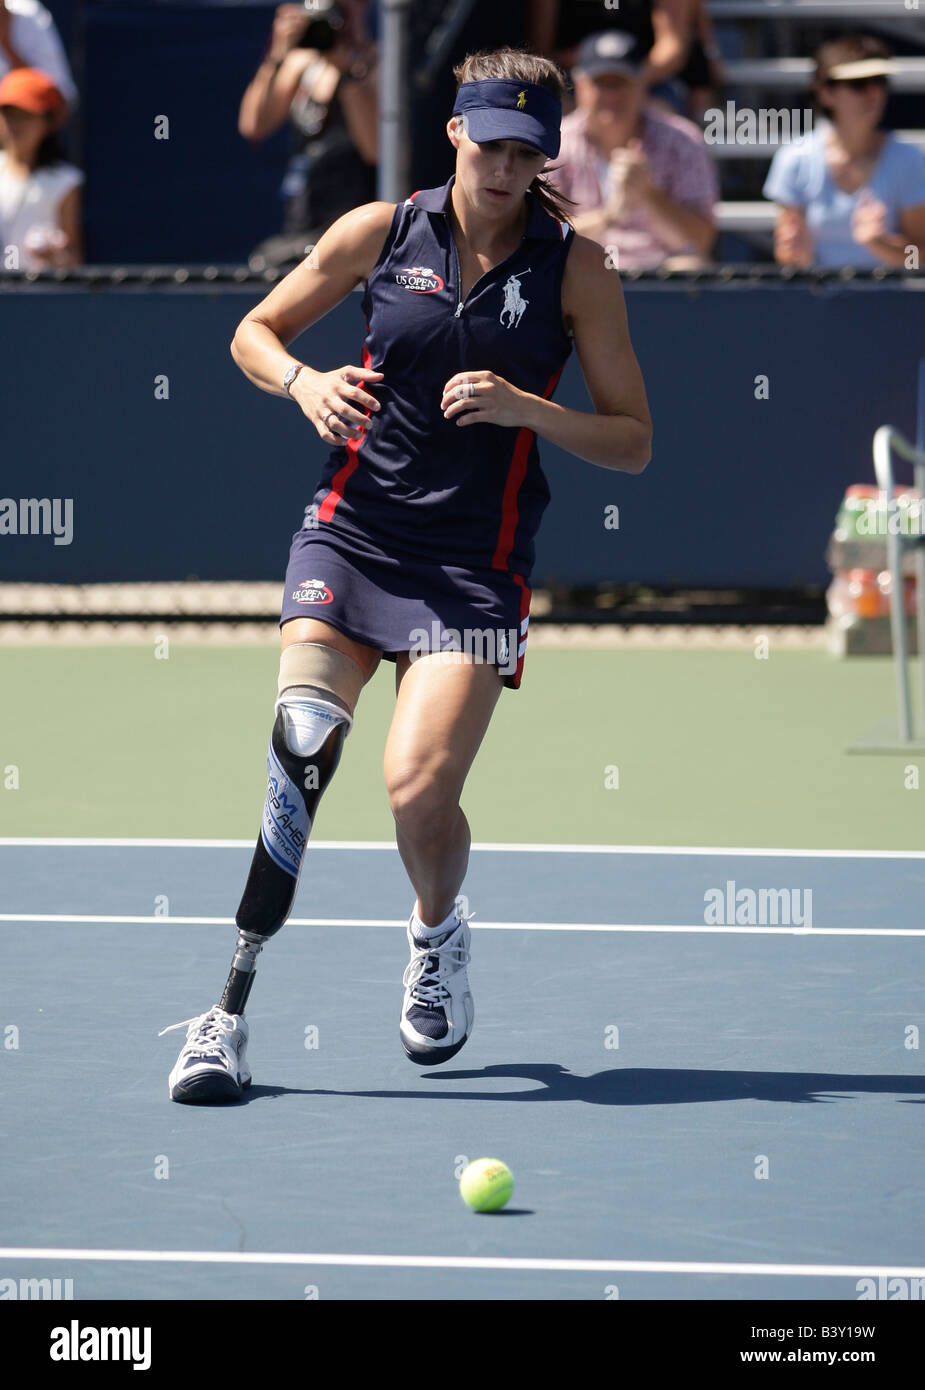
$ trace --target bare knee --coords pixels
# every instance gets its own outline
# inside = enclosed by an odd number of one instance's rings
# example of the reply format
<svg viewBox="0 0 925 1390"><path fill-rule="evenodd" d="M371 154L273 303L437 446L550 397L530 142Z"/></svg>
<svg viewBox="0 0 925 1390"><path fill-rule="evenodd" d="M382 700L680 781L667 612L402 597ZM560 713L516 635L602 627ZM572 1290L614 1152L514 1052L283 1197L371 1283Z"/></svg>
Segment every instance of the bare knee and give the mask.
<svg viewBox="0 0 925 1390"><path fill-rule="evenodd" d="M422 771L405 771L386 778L390 804L394 818L404 834L418 843L441 839L450 831L459 814L459 789L455 779L444 774Z"/></svg>

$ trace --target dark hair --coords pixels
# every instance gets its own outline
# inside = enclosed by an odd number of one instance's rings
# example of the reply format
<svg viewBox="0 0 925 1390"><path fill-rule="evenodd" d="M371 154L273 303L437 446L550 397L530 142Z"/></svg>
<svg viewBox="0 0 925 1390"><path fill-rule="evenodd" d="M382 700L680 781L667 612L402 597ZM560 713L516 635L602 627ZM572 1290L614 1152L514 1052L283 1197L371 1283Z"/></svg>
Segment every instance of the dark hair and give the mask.
<svg viewBox="0 0 925 1390"><path fill-rule="evenodd" d="M67 161L67 156L62 146L59 131L51 130L44 135L37 148L33 166L33 170Z"/></svg>
<svg viewBox="0 0 925 1390"><path fill-rule="evenodd" d="M830 80L831 70L839 65L873 59L886 59L892 56L892 51L884 41L872 35L852 33L843 35L823 43L816 51L814 81L812 95L814 108L828 114L828 108L823 105L819 97L819 87Z"/></svg>
<svg viewBox="0 0 925 1390"><path fill-rule="evenodd" d="M470 54L452 69L458 88L462 83L490 79L508 79L520 82L530 82L547 88L561 101L570 88L567 74L556 62L524 49L506 46L491 50L480 50ZM550 184L542 174L537 174L528 188L541 207L559 220L571 220L565 204L576 206L575 201Z"/></svg>
<svg viewBox="0 0 925 1390"><path fill-rule="evenodd" d="M61 162L66 162L66 156L61 144L59 132L51 132L44 137L37 150L34 168L46 167Z"/></svg>

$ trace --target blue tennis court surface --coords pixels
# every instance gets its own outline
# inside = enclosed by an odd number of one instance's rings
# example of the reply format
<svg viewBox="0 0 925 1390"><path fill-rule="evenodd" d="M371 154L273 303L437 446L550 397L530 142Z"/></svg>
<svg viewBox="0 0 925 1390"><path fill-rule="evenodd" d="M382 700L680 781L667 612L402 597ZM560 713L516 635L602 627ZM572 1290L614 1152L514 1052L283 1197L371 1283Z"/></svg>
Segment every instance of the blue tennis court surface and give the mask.
<svg viewBox="0 0 925 1390"><path fill-rule="evenodd" d="M921 1122L925 1083L917 1042L923 1018L924 855L474 846L464 890L472 913L475 1032L449 1064L427 1071L407 1062L398 1040L398 1020L412 890L393 846L311 844L292 920L263 950L248 1014L253 1086L240 1106L187 1108L168 1101L166 1081L186 1031L157 1032L218 1002L235 942L231 921L250 862L250 844L0 841L4 966L0 997L5 1134L0 1210L0 1279L71 1279L74 1298L231 1299L859 1299L865 1279L906 1279L910 1297L923 1297ZM506 1213L479 1217L460 1202L456 1178L462 1161L482 1156L502 1157L515 1172L515 1194Z"/></svg>

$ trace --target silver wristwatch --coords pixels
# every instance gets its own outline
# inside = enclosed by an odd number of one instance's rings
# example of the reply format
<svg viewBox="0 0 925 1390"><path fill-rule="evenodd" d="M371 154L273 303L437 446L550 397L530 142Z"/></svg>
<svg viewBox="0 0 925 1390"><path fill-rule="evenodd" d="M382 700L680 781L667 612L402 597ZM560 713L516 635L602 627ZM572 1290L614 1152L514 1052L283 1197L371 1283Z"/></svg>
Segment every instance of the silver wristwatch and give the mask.
<svg viewBox="0 0 925 1390"><path fill-rule="evenodd" d="M283 381L283 385L287 395L292 399L290 389L291 386L297 376L302 369L304 364L296 363L291 366L284 375Z"/></svg>

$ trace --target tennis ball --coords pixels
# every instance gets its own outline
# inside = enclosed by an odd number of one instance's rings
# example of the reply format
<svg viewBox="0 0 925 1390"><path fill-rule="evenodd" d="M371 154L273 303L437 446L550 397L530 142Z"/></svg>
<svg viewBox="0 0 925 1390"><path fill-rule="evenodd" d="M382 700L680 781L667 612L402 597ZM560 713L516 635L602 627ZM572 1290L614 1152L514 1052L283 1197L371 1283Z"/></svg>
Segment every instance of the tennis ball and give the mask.
<svg viewBox="0 0 925 1390"><path fill-rule="evenodd" d="M474 1211L489 1212L500 1210L509 1200L513 1191L513 1176L511 1170L501 1160L490 1158L481 1158L468 1163L460 1178L460 1192L463 1199Z"/></svg>

